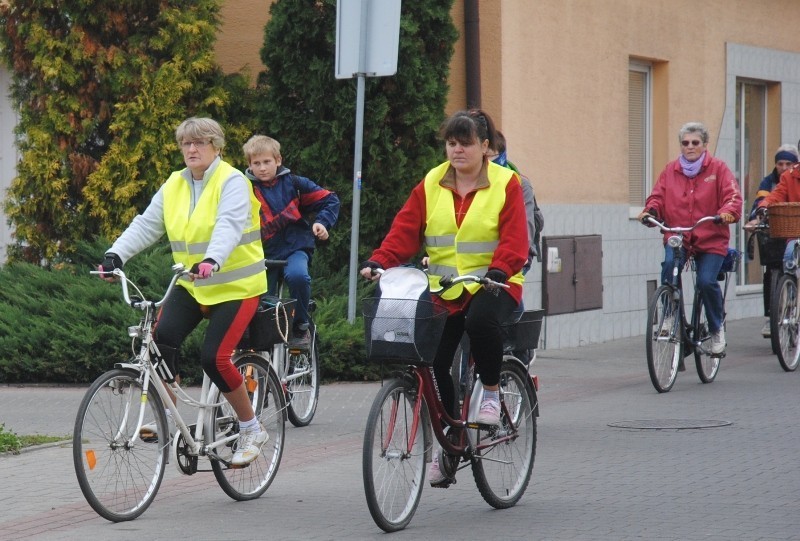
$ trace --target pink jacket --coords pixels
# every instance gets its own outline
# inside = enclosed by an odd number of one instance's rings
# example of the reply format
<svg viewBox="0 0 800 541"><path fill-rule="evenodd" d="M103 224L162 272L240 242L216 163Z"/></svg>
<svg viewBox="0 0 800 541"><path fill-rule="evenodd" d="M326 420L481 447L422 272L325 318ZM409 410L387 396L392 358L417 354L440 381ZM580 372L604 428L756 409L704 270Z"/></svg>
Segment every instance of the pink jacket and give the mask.
<svg viewBox="0 0 800 541"><path fill-rule="evenodd" d="M674 227L692 226L701 217L730 213L738 221L742 216L743 202L737 180L724 162L711 156L706 152L702 168L697 176L691 179L684 175L679 160L672 161L665 167L645 204L645 209L655 211L659 219ZM706 222L684 237L684 247L688 250L701 253L710 253L725 255L729 244L730 232L728 225ZM664 243L671 234L664 234Z"/></svg>

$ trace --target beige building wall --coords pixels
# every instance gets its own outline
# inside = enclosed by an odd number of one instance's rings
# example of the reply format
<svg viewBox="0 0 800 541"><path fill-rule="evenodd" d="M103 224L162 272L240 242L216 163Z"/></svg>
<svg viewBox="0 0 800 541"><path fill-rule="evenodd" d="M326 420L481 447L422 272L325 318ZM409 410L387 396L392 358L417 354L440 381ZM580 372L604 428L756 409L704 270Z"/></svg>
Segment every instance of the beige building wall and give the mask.
<svg viewBox="0 0 800 541"><path fill-rule="evenodd" d="M264 34L265 26L269 18L269 10L275 0L233 0L224 2L221 11L221 25L216 45L217 59L225 73L229 73L246 70L249 74L254 85L258 73L266 68L260 60L260 51L264 42Z"/></svg>
<svg viewBox="0 0 800 541"><path fill-rule="evenodd" d="M482 107L490 113L509 141L509 156L535 180L539 200L555 203L624 203L627 199L627 150L628 64L633 57L655 62L657 82L663 83L654 97L653 169L656 176L666 162L678 156L677 130L688 120L704 121L711 131L711 150L715 150L726 102L726 42L800 52L800 3L795 0L705 0L501 0L480 3ZM450 111L465 106L463 47L457 47L451 74ZM453 11L454 22L463 31L463 2L456 1ZM779 135L773 133L770 140L778 144Z"/></svg>

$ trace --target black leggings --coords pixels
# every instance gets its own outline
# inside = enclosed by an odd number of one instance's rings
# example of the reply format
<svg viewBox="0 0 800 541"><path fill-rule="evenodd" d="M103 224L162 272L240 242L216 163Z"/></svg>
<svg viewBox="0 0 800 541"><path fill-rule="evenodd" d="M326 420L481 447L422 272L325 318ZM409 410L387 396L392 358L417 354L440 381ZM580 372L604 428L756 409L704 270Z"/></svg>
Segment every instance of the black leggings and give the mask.
<svg viewBox="0 0 800 541"><path fill-rule="evenodd" d="M258 296L247 299L228 301L210 306L200 305L184 287L176 287L161 309L155 329L154 338L162 352L165 346L174 352L178 350L185 339L204 317L208 318L209 322L201 349L201 361L203 370L222 392L230 392L240 386L243 380L241 375L231 362L231 356L255 312L259 301ZM176 362L174 374L178 375Z"/></svg>
<svg viewBox="0 0 800 541"><path fill-rule="evenodd" d="M476 365L476 369L484 386L498 385L503 353L503 338L500 326L507 321L518 306L516 300L504 291L498 291L498 295L481 288L474 296L463 312L451 316L447 319L440 344L433 367L442 402L448 412L455 413L455 395L454 386L450 371L455 353L462 336L466 332L470 342L470 350Z"/></svg>

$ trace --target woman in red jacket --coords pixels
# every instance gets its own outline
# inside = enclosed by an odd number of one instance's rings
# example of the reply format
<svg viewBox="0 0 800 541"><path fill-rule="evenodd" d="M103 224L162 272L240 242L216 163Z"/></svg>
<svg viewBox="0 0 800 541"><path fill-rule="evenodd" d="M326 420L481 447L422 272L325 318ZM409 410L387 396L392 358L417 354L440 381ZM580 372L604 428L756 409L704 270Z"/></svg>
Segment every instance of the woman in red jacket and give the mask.
<svg viewBox="0 0 800 541"><path fill-rule="evenodd" d="M684 237L682 260L689 255L694 255L697 272L696 286L701 293L712 337L711 352L715 355L722 355L726 345L723 325L724 311L724 301L717 277L727 252L730 236L729 224L737 221L741 218L743 202L737 180L724 162L712 156L707 149L709 137L706 127L700 122L690 122L681 127L679 134L682 156L666 165L645 204L645 209L638 216L640 221L652 214L672 227L684 227L693 225L699 219L705 216L720 215L722 223L705 222ZM671 248L666 246L666 240L672 234L664 234L665 259L662 265L661 283L668 283L673 263L673 253Z"/></svg>
<svg viewBox="0 0 800 541"><path fill-rule="evenodd" d="M429 257L429 279L437 284L440 278L450 275L477 274L508 285L507 289L490 291L478 285L457 286L436 297L449 311L439 348L432 365L442 402L450 413L455 411L455 392L450 372L451 363L462 335L466 332L476 367L485 391L475 422L490 425L500 424L499 382L503 351L501 325L521 303L524 278L521 271L529 253L524 202L519 177L511 170L491 162L487 157L496 135L491 119L476 111L462 111L454 114L441 126L447 161L432 169L416 187L394 220L390 230L378 249L362 265L361 276L373 280L372 270L378 267L387 269L407 263L424 248ZM439 452L434 454L428 477L431 486L446 487L451 483L439 467Z"/></svg>

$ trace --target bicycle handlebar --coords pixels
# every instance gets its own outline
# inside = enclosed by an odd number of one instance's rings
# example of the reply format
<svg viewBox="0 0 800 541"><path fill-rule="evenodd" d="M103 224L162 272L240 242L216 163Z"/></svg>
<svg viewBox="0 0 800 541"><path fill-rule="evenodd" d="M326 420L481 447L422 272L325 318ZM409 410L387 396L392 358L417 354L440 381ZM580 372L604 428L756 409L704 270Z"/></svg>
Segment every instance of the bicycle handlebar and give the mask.
<svg viewBox="0 0 800 541"><path fill-rule="evenodd" d="M463 275L455 277L451 276L444 277L439 281L442 288L436 292L442 291L450 288L457 284L467 282L473 282L481 284L488 290L492 290L500 288L511 288L508 284L495 281L485 277L480 277L476 275ZM373 276L385 273L385 269L379 268L372 268L372 274Z"/></svg>
<svg viewBox="0 0 800 541"><path fill-rule="evenodd" d="M130 306L136 309L145 310L150 304L156 308L160 307L169 296L173 290L177 282L182 277L190 275L182 263L177 263L172 266L173 276L168 286L164 295L160 300L155 302L149 301L143 298L134 300L131 299L128 288L129 282L137 292L141 295L139 288L129 280L122 269L114 269L111 273L99 271L90 271L90 274L105 276L111 274L115 277L119 278L121 284L124 301Z"/></svg>
<svg viewBox="0 0 800 541"><path fill-rule="evenodd" d="M641 222L644 223L649 222L660 229L665 232L680 233L691 231L704 222L712 221L716 224L722 224L722 218L718 215L713 216L706 216L699 219L694 225L686 227L670 227L651 216L645 216Z"/></svg>

